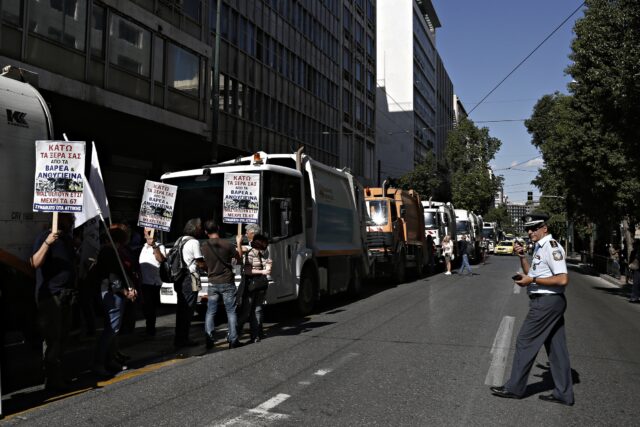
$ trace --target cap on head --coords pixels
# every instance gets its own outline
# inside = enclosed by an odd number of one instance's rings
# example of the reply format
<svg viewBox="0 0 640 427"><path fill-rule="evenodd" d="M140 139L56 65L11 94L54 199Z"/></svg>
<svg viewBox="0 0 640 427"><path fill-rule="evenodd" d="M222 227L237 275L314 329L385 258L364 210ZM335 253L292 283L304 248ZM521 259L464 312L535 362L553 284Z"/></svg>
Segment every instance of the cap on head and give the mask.
<svg viewBox="0 0 640 427"><path fill-rule="evenodd" d="M550 217L549 215L543 212L533 212L522 217L524 224L524 228L537 228L543 225Z"/></svg>

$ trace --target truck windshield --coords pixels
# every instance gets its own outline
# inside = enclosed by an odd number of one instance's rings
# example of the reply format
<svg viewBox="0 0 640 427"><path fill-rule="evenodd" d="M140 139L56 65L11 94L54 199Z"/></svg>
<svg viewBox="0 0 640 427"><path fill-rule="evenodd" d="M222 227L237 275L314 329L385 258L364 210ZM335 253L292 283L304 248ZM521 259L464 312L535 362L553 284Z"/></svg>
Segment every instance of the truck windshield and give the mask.
<svg viewBox="0 0 640 427"><path fill-rule="evenodd" d="M433 229L437 228L435 212L424 212L424 216L425 228L429 229Z"/></svg>
<svg viewBox="0 0 640 427"><path fill-rule="evenodd" d="M482 235L484 238L493 239L495 236L493 229L483 229L482 231Z"/></svg>
<svg viewBox="0 0 640 427"><path fill-rule="evenodd" d="M370 218L373 224L379 226L388 225L388 214L387 205L386 201L380 200L367 200L366 203Z"/></svg>
<svg viewBox="0 0 640 427"><path fill-rule="evenodd" d="M462 220L457 220L456 223L456 231L460 233L465 233L469 232L469 222L467 221Z"/></svg>
<svg viewBox="0 0 640 427"><path fill-rule="evenodd" d="M221 228L221 237L234 241L237 230L237 224L222 224L223 174L213 174L208 176L203 175L165 180L166 183L178 186L174 212L169 233L164 233L164 243L174 243L183 233L183 227L190 218L200 218L203 224L210 219L214 219Z"/></svg>

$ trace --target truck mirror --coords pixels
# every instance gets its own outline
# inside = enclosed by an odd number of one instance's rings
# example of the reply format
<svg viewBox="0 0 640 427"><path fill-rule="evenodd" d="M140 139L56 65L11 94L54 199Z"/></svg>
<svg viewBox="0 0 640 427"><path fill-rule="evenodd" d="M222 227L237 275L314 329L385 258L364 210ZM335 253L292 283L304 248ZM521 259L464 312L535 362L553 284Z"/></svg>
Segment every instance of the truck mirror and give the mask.
<svg viewBox="0 0 640 427"><path fill-rule="evenodd" d="M400 208L400 217L403 218L406 216L406 209L404 206Z"/></svg>

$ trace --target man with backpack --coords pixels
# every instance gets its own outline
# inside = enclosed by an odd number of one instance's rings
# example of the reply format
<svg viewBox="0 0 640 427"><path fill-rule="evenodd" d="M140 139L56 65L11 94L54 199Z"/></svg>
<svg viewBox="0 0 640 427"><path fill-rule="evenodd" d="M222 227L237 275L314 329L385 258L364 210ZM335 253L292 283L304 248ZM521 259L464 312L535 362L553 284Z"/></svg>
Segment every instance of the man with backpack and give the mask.
<svg viewBox="0 0 640 427"><path fill-rule="evenodd" d="M237 328L237 317L236 310L237 306L236 295L235 274L231 263L233 259L240 262L242 249L241 245L242 235L236 236L236 247L230 242L219 237L220 228L212 219L205 223L205 232L209 238L201 247L207 267L208 277L208 305L205 320L205 330L206 348L211 349L214 345L215 317L217 310L218 300L222 298L225 306L228 322L228 335L229 349L242 346L238 339Z"/></svg>
<svg viewBox="0 0 640 427"><path fill-rule="evenodd" d="M178 247L178 253L183 263L179 273L175 278L174 285L174 289L177 295L176 323L175 330L174 346L177 348L184 347L192 347L198 345L197 341L191 340L189 334L191 323L197 299L198 291L200 286L198 269L204 269L206 267L198 239L202 234L202 225L199 217L188 220L184 228L184 235L177 240L174 245ZM171 269L174 270L174 262ZM172 275L176 276L173 270ZM171 256L169 254L168 261Z"/></svg>

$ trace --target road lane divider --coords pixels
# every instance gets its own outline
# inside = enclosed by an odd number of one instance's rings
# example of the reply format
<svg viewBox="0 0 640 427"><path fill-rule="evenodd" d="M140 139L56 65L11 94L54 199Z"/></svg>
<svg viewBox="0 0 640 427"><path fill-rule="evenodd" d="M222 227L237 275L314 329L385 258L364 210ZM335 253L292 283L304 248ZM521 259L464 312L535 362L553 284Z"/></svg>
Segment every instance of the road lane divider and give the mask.
<svg viewBox="0 0 640 427"><path fill-rule="evenodd" d="M521 291L521 287L518 285L514 283L513 292L515 294L520 294Z"/></svg>
<svg viewBox="0 0 640 427"><path fill-rule="evenodd" d="M490 352L492 355L492 360L485 381L485 385L496 386L501 386L504 382L505 373L513 331L515 321L515 317L509 316L504 316L501 322Z"/></svg>

